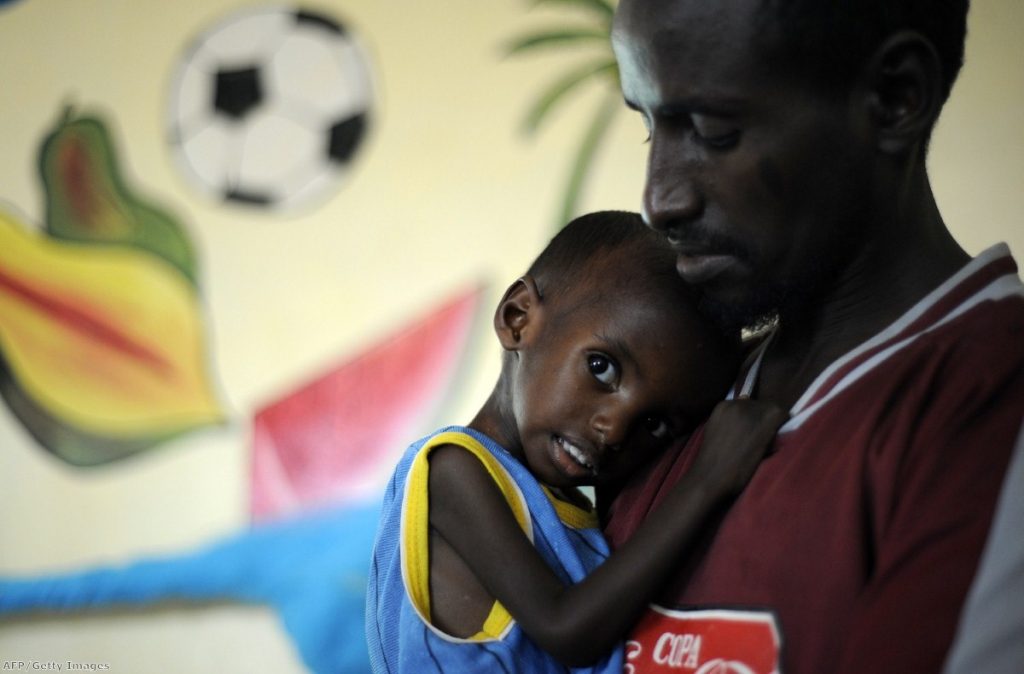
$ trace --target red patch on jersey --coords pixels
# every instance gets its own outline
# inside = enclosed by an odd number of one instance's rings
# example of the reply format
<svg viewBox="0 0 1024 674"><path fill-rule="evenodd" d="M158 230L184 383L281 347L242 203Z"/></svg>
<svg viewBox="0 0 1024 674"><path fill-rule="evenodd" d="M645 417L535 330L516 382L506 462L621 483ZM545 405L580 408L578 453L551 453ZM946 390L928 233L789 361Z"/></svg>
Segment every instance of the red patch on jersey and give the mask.
<svg viewBox="0 0 1024 674"><path fill-rule="evenodd" d="M698 610L678 611L651 605L627 643L625 673L642 674L668 672L683 672L695 674L779 674L781 639L774 615L768 611Z"/></svg>

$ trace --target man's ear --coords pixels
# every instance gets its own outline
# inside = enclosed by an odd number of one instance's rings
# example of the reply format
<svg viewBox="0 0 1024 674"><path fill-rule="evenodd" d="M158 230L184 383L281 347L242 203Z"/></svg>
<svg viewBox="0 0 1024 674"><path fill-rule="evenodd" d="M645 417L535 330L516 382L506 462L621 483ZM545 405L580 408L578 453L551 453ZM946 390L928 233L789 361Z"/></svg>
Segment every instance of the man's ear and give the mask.
<svg viewBox="0 0 1024 674"><path fill-rule="evenodd" d="M494 317L494 329L503 348L509 351L519 350L537 331L542 315L541 296L534 278L527 274L514 282L506 291L496 310Z"/></svg>
<svg viewBox="0 0 1024 674"><path fill-rule="evenodd" d="M880 149L889 154L901 154L912 150L920 143L926 141L942 107L942 65L934 45L918 33L910 31L902 31L891 36L876 49L864 71L869 94L868 102L872 125L876 132Z"/></svg>

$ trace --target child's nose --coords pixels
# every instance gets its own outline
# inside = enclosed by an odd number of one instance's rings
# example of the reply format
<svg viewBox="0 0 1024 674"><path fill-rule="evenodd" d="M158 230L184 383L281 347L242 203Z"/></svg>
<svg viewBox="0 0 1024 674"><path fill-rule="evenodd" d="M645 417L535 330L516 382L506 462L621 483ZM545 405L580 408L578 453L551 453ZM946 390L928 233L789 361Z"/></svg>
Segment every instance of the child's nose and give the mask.
<svg viewBox="0 0 1024 674"><path fill-rule="evenodd" d="M631 415L625 405L606 405L597 411L592 420L593 429L600 435L600 440L605 446L616 447L625 441L629 431Z"/></svg>

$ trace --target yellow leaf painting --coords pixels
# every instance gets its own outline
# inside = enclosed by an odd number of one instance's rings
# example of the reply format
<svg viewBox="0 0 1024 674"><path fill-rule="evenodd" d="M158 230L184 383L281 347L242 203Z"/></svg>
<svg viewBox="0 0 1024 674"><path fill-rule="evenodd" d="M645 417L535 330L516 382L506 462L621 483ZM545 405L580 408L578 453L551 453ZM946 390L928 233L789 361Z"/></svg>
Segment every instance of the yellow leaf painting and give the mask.
<svg viewBox="0 0 1024 674"><path fill-rule="evenodd" d="M167 262L137 248L76 243L58 240L33 233L10 214L0 212L0 347L10 378L27 398L55 421L92 436L117 441L166 438L193 427L217 422L222 416L207 378L200 313L193 287L186 278ZM60 455L61 447L47 447ZM91 463L81 455L78 462Z"/></svg>

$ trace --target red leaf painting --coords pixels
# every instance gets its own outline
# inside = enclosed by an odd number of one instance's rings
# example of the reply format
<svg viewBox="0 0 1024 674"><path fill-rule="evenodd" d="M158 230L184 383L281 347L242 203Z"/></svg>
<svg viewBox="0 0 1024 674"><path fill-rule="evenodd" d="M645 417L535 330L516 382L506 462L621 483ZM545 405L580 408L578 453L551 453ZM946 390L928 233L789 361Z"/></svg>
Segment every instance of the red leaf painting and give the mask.
<svg viewBox="0 0 1024 674"><path fill-rule="evenodd" d="M431 429L430 424L457 421L435 419L466 353L484 289L477 287L452 299L417 322L257 412L254 421L251 508L253 520L263 520L314 507L368 498L381 491L404 447Z"/></svg>

